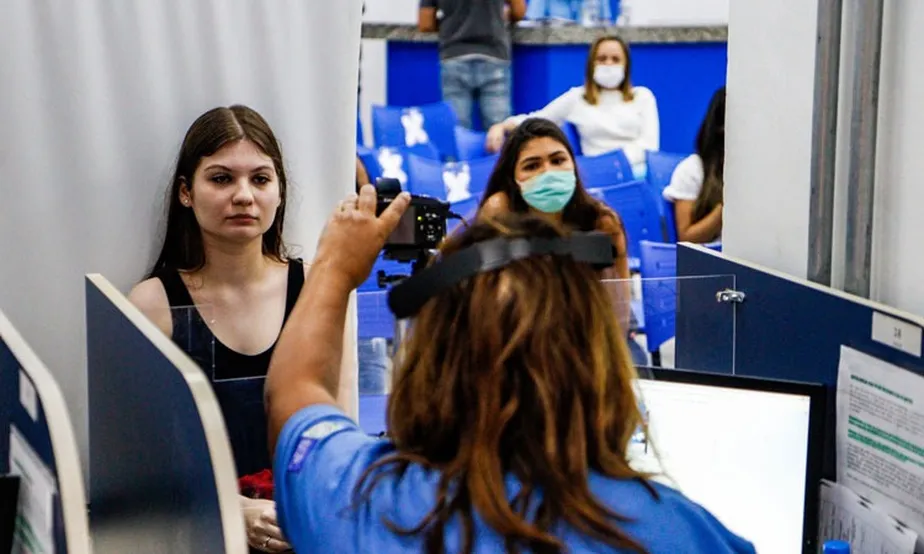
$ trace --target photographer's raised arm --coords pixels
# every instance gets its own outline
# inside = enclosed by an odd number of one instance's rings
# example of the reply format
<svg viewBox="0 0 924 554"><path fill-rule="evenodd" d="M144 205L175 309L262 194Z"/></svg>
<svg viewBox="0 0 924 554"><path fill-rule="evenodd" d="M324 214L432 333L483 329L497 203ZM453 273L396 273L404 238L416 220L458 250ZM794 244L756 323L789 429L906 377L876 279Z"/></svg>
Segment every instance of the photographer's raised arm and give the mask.
<svg viewBox="0 0 924 554"><path fill-rule="evenodd" d="M331 217L320 238L316 256L298 300L280 336L272 357L266 381L265 398L268 419L270 448L274 450L277 437L288 419L301 409L314 404L334 404L340 378L343 335L349 294L367 278L379 253L410 202L406 192L398 196L380 216L376 218L376 193L372 185L362 187L360 195L351 194Z"/></svg>

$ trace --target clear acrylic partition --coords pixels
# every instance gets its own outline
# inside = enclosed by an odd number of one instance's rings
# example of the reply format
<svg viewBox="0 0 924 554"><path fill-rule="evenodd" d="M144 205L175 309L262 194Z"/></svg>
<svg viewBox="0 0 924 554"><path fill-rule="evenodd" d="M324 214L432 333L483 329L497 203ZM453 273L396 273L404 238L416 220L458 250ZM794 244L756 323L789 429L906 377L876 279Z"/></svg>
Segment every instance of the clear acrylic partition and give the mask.
<svg viewBox="0 0 924 554"><path fill-rule="evenodd" d="M358 336L357 344L358 362L358 382L360 395L384 395L390 391L394 354L396 350L396 321L388 308L386 291L357 292Z"/></svg>
<svg viewBox="0 0 924 554"><path fill-rule="evenodd" d="M735 290L735 277L731 275L708 276L610 280L602 281L609 294L618 320L626 331L631 353L636 366L655 366L731 374L735 374L735 303L720 300L721 293Z"/></svg>
<svg viewBox="0 0 924 554"><path fill-rule="evenodd" d="M211 306L203 305L199 306L183 306L170 308L173 331L172 338L177 344L211 379L215 380L215 338L211 329L216 324Z"/></svg>

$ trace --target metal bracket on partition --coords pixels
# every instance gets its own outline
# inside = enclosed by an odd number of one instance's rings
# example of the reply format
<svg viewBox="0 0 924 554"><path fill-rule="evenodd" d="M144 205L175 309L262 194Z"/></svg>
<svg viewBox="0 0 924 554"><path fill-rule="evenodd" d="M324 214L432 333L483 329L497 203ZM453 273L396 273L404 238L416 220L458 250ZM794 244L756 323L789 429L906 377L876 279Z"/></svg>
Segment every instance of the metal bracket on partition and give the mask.
<svg viewBox="0 0 924 554"><path fill-rule="evenodd" d="M716 300L721 303L743 303L746 298L746 293L730 289L726 289L716 293Z"/></svg>

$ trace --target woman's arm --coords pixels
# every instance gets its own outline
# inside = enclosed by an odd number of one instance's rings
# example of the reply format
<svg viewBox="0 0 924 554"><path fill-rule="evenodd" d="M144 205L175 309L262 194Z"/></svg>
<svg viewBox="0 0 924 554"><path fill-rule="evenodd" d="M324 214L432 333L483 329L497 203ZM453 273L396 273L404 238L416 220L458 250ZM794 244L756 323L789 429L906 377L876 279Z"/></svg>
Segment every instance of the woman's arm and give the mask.
<svg viewBox="0 0 924 554"><path fill-rule="evenodd" d="M639 94L638 101L642 101L642 131L637 142L640 147L646 150L656 151L660 150L660 124L656 98L649 89L640 87L637 94Z"/></svg>
<svg viewBox="0 0 924 554"><path fill-rule="evenodd" d="M358 421L358 361L356 351L356 337L348 331L351 326L345 325L344 330L342 356L340 364L340 374L339 385L336 396L336 403L345 414ZM311 263L303 263L306 282L310 271ZM355 323L352 327L356 327Z"/></svg>
<svg viewBox="0 0 924 554"><path fill-rule="evenodd" d="M698 243L706 243L715 240L720 234L722 227L722 216L723 204L719 204L708 214L698 221L692 222L695 201L687 200L678 200L674 202L675 219L679 241Z"/></svg>
<svg viewBox="0 0 924 554"><path fill-rule="evenodd" d="M569 90L553 100L544 107L536 111L522 115L511 116L505 122L513 122L512 128L514 128L528 118L542 118L547 119L559 125L564 124L573 112L576 104L580 101L583 89L580 86Z"/></svg>

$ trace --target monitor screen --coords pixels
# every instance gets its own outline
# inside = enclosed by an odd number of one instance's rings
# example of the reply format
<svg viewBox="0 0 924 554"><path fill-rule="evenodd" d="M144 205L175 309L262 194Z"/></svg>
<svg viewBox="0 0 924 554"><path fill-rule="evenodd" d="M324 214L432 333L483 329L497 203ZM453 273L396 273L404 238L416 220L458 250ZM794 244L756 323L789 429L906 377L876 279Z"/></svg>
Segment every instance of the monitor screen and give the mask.
<svg viewBox="0 0 924 554"><path fill-rule="evenodd" d="M630 448L630 457L634 468L663 473L655 479L678 489L691 499L705 507L733 532L751 541L761 554L782 554L814 551L817 520L815 516L822 443L823 387L668 370L642 371L652 377L638 380L638 390L649 428L648 440L638 433Z"/></svg>

